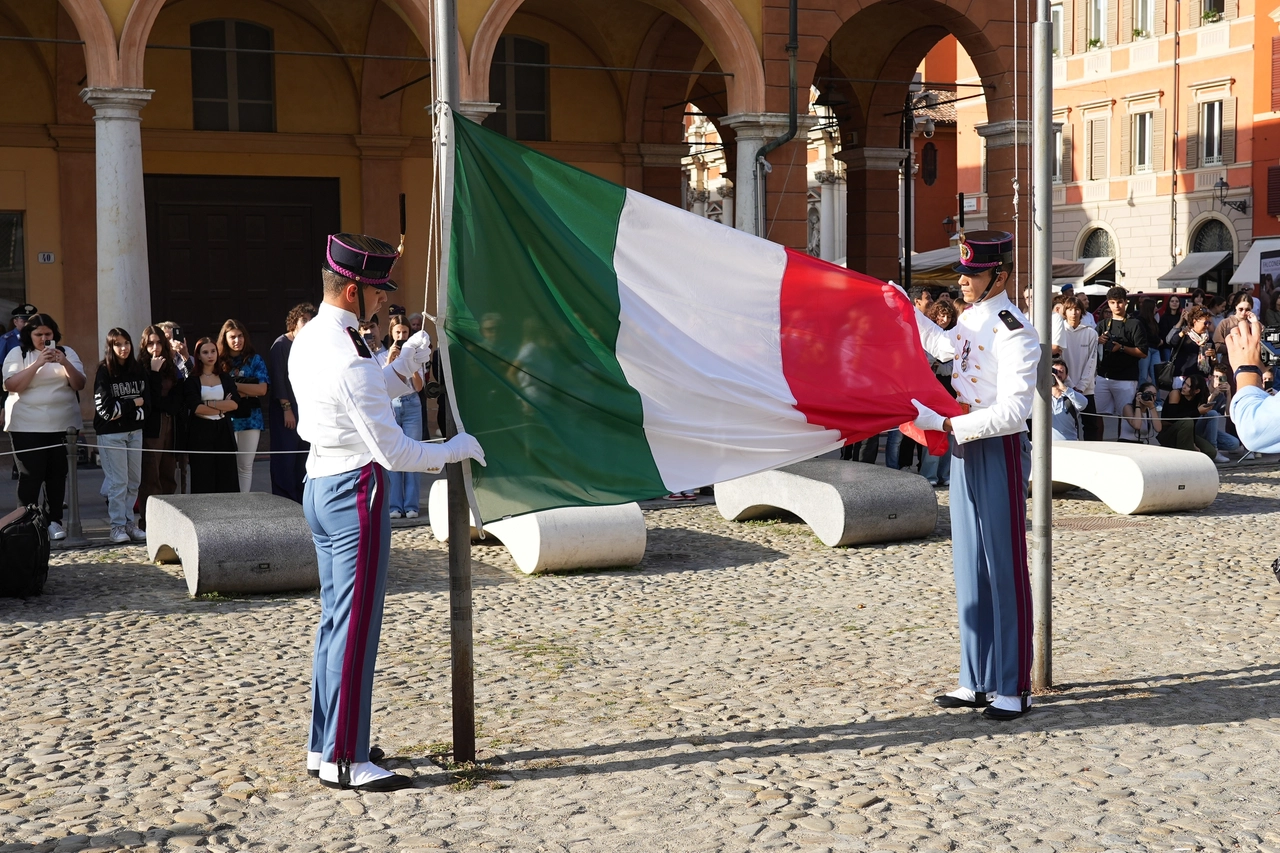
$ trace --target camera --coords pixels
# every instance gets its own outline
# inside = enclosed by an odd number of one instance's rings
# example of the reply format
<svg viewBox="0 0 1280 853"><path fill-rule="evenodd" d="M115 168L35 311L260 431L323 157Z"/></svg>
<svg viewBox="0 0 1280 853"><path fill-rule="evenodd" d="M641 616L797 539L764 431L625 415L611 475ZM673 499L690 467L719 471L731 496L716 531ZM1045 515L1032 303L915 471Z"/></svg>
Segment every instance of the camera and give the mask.
<svg viewBox="0 0 1280 853"><path fill-rule="evenodd" d="M444 393L445 389L443 384L434 380L425 382L423 391L428 398L435 399L441 397Z"/></svg>
<svg viewBox="0 0 1280 853"><path fill-rule="evenodd" d="M1151 392L1144 392L1139 394L1139 399L1145 402L1151 402L1155 400L1155 395Z"/></svg>

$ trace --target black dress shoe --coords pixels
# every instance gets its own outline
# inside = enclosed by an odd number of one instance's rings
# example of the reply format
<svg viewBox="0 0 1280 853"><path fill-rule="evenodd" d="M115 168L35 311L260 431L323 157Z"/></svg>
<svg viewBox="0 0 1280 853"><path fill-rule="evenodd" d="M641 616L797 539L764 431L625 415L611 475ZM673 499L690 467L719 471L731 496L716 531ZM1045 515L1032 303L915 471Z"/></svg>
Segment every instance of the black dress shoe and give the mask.
<svg viewBox="0 0 1280 853"><path fill-rule="evenodd" d="M948 709L968 708L979 709L987 708L990 703L985 693L975 692L975 700L967 700L945 694L938 696L934 698L934 703L941 708Z"/></svg>
<svg viewBox="0 0 1280 853"><path fill-rule="evenodd" d="M986 707L983 712L983 716L990 719L998 721L1011 721L1019 718L1025 714L1030 710L1030 702L1029 697L1023 696L1021 702L1021 709L1016 711L1007 710L991 706Z"/></svg>
<svg viewBox="0 0 1280 853"><path fill-rule="evenodd" d="M373 746L369 752L369 762L377 764L384 760L385 754L381 747ZM318 778L319 774L319 769L307 769L308 776L314 778Z"/></svg>

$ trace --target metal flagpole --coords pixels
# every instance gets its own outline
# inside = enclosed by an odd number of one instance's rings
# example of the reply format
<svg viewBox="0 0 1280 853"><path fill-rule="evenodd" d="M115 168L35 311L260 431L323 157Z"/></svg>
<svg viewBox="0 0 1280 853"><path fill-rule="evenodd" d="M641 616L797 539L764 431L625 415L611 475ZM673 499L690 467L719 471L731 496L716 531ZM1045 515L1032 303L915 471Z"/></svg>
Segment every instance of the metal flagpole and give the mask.
<svg viewBox="0 0 1280 853"><path fill-rule="evenodd" d="M1037 17L1032 36L1032 155L1033 209L1032 254L1033 322L1039 334L1041 352L1032 420L1033 441L1032 548L1034 651L1032 671L1032 688L1043 689L1052 685L1052 630L1051 607L1052 581L1052 411L1049 386L1051 363L1052 175L1051 158L1054 152L1052 116L1052 29L1049 0L1037 0Z"/></svg>
<svg viewBox="0 0 1280 853"><path fill-rule="evenodd" d="M475 761L475 734L470 509L462 462L447 465L450 599L450 634L452 690L453 758L458 763ZM437 131L436 166L439 170L441 224L439 261L437 265L437 284L440 309L438 328L443 332L445 297L448 284L448 259L453 191L453 116L460 102L458 68L456 0L434 0L434 42L437 100L447 104L447 111L436 110ZM449 387L449 405L446 415L446 432L451 438L457 431L454 413L457 397L455 388ZM446 364L447 341L441 333L436 342L442 349L442 362Z"/></svg>

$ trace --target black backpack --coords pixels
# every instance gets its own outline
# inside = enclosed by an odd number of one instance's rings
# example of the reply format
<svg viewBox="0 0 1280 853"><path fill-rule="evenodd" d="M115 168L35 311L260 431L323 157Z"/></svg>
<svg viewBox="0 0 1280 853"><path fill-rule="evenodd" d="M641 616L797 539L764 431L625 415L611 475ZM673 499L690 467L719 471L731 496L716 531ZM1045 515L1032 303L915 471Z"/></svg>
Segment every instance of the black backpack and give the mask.
<svg viewBox="0 0 1280 853"><path fill-rule="evenodd" d="M50 548L47 517L37 506L27 506L18 509L0 519L0 597L24 598L41 595L48 575Z"/></svg>

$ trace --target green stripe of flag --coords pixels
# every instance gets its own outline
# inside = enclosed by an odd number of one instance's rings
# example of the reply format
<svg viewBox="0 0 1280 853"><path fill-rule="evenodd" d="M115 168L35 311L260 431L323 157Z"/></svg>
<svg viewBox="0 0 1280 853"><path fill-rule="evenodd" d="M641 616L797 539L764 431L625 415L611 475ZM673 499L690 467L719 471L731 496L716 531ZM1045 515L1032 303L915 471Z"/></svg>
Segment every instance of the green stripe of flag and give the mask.
<svg viewBox="0 0 1280 853"><path fill-rule="evenodd" d="M456 166L446 335L462 423L485 447L488 468L474 467L476 494L484 520L563 506L616 504L661 494L665 490L643 431L643 412L639 395L628 385L615 354L620 307L613 257L625 189L547 157L456 115Z"/></svg>

